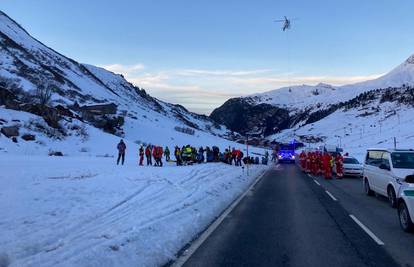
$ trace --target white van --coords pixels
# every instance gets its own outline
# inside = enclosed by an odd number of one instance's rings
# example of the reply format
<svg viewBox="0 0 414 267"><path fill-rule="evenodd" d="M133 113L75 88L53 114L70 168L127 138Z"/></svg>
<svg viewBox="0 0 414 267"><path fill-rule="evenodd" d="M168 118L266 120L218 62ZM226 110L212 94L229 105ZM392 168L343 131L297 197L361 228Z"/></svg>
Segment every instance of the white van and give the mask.
<svg viewBox="0 0 414 267"><path fill-rule="evenodd" d="M392 207L396 207L397 205L396 197L402 182L405 180L406 176L414 174L414 150L402 149L368 149L367 152L364 165L363 178L364 191L368 195L373 195L374 192L388 197L389 200Z"/></svg>

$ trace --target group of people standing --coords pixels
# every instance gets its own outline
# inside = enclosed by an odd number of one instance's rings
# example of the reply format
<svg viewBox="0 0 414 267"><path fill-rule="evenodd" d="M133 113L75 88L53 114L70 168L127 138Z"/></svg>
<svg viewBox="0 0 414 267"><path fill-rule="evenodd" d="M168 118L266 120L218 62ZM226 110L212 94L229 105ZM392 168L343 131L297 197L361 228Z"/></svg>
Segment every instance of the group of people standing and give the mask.
<svg viewBox="0 0 414 267"><path fill-rule="evenodd" d="M302 151L299 156L300 164L302 170L313 175L323 175L325 179L332 179L333 175L333 168L335 168L337 178L340 179L343 177L343 157L339 152L333 153L318 151L307 151L309 152Z"/></svg>
<svg viewBox="0 0 414 267"><path fill-rule="evenodd" d="M177 166L195 164L193 163L214 162L221 162L232 165L238 166L242 166L242 160L245 164L254 163L256 162L250 162L240 149L232 148L226 148L222 153L217 146L209 147L199 147L198 149L189 145L180 147L175 145L174 152L175 161ZM149 144L145 146L141 145L138 152L139 158L138 164L143 167L144 163L144 159L146 159L146 166L156 166L163 167L163 156L167 162L171 161L171 153L168 146L164 147ZM126 146L123 140L122 140L117 144L118 154L117 164L121 163L123 166L125 159Z"/></svg>

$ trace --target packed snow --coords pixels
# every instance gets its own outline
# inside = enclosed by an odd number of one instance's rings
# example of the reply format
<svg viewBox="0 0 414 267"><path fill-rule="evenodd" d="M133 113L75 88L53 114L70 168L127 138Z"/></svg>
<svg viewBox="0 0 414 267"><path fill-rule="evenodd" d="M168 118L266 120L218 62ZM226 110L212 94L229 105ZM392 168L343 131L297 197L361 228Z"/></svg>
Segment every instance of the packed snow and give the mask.
<svg viewBox="0 0 414 267"><path fill-rule="evenodd" d="M11 156L3 153L0 157L0 188L0 226L2 230L0 238L0 262L6 262L13 266L158 266L174 260L178 251L204 229L267 168L262 165L251 165L249 176L243 168L217 163L178 167L169 164L165 167L140 167L132 160L128 160L124 166L116 166L114 158L82 157Z"/></svg>

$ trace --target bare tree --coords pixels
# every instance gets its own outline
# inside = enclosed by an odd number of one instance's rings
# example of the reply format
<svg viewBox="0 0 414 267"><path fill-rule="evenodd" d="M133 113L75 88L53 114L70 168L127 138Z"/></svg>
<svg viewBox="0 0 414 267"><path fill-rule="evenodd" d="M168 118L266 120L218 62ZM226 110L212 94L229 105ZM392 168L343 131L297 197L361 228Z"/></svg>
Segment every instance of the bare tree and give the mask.
<svg viewBox="0 0 414 267"><path fill-rule="evenodd" d="M51 100L52 94L56 85L52 82L48 82L46 83L40 83L37 87L35 91L35 96L37 99L39 104L45 106L49 104Z"/></svg>

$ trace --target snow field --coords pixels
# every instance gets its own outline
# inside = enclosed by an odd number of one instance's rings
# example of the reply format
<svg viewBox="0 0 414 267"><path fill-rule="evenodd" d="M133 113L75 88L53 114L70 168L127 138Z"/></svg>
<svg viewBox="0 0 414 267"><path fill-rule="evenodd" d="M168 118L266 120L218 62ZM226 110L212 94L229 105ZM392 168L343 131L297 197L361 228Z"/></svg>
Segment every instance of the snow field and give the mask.
<svg viewBox="0 0 414 267"><path fill-rule="evenodd" d="M219 163L213 163L181 167L177 167L170 164L163 168L151 167L138 167L135 162L129 161L123 166L116 166L113 158L73 157L16 156L1 154L0 159L0 215L0 227L2 231L0 237L0 253L3 261L10 262L10 266L159 266L175 258L176 253L199 233L235 199L244 191L259 174L265 171L266 166L253 166L248 177L240 168Z"/></svg>

